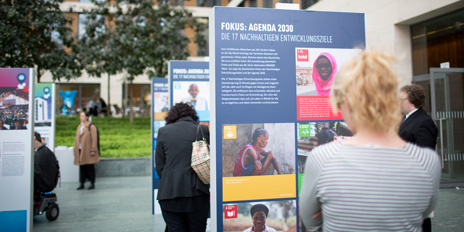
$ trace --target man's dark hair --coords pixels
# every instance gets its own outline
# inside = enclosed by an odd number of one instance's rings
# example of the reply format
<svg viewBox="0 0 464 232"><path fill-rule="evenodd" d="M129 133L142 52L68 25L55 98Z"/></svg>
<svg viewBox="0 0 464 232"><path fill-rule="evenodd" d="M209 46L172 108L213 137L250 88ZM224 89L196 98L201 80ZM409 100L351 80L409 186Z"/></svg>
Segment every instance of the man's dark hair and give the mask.
<svg viewBox="0 0 464 232"><path fill-rule="evenodd" d="M252 144L254 144L257 140L258 137L264 134L265 134L269 133L264 129L260 128L258 128L253 132L252 139Z"/></svg>
<svg viewBox="0 0 464 232"><path fill-rule="evenodd" d="M198 122L199 119L196 113L196 112L190 104L180 102L182 103L178 103L171 108L168 113L167 117L165 118L166 124L174 123L174 122L183 117L190 116L194 121Z"/></svg>
<svg viewBox="0 0 464 232"><path fill-rule="evenodd" d="M408 101L412 104L417 108L418 108L422 107L425 103L425 91L422 86L418 85L405 85L407 86L403 86L400 91L406 93L408 98Z"/></svg>
<svg viewBox="0 0 464 232"><path fill-rule="evenodd" d="M41 136L38 132L34 132L34 136L37 141L42 142Z"/></svg>
<svg viewBox="0 0 464 232"><path fill-rule="evenodd" d="M253 217L253 215L257 212L263 212L266 216L267 218L269 210L267 206L263 204L256 204L252 206L250 210L251 217Z"/></svg>

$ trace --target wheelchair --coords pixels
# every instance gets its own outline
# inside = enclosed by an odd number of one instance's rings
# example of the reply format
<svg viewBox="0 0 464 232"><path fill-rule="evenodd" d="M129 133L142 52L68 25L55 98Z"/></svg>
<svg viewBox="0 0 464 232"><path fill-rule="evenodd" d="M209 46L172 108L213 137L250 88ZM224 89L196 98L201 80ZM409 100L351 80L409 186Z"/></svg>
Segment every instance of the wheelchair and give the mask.
<svg viewBox="0 0 464 232"><path fill-rule="evenodd" d="M42 215L45 211L45 213L47 220L51 221L55 221L58 217L60 212L59 207L57 203L57 197L55 193L51 192L36 192L34 196L34 216L37 215Z"/></svg>

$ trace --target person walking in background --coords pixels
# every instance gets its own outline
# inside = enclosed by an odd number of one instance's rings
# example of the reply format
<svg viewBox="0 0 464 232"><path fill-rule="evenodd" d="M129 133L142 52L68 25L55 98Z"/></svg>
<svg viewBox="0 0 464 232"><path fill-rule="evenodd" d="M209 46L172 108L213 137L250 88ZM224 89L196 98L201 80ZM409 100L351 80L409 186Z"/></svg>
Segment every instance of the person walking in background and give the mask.
<svg viewBox="0 0 464 232"><path fill-rule="evenodd" d="M402 139L422 147L426 147L435 150L438 136L438 129L433 121L422 108L425 102L425 91L421 86L415 85L406 85L401 88L400 91L401 109L404 116L399 130L399 134ZM431 218L426 218L423 223L422 228L424 232L431 232ZM433 212L432 214L429 216L433 216Z"/></svg>
<svg viewBox="0 0 464 232"><path fill-rule="evenodd" d="M314 148L307 158L300 199L300 212L303 223L311 231L323 230L328 231L422 231L422 222L432 211L436 205L441 172L440 160L435 151L406 142L399 137L398 132L400 121L400 103L397 90L398 81L393 70L393 57L386 54L372 51L366 51L349 61L336 76L332 87L331 100L334 110L341 110L344 120L352 130L354 135L350 139L328 143Z"/></svg>
<svg viewBox="0 0 464 232"><path fill-rule="evenodd" d="M96 177L94 164L100 161L97 144L97 130L95 126L89 128L90 124L89 118L90 114L82 111L80 114L80 120L81 122L77 128L75 137L74 148L74 164L79 165L80 175L80 186L76 189L79 190L84 189L84 184L87 179L90 181L91 185L88 189L94 189Z"/></svg>
<svg viewBox="0 0 464 232"><path fill-rule="evenodd" d="M193 232L206 230L206 224L210 206L209 197L209 185L205 185L198 177L191 167L192 143L197 139L201 139L201 132L197 133L198 121L199 119L191 105L187 103L178 103L170 109L166 118L166 126L159 129L158 134L155 153L155 169L160 179L160 183L157 197L169 232L183 232L188 231ZM208 127L204 125L200 125L200 130L202 130L204 137L209 145L209 132Z"/></svg>
<svg viewBox="0 0 464 232"><path fill-rule="evenodd" d="M331 91L331 87L333 82L334 76L337 71L337 67L335 59L330 53L322 52L315 61L313 67L312 78L315 83L318 96L329 96Z"/></svg>
<svg viewBox="0 0 464 232"><path fill-rule="evenodd" d="M98 116L98 111L99 109L97 100L96 96L92 96L91 100L88 102L87 107L87 113L88 111L91 116Z"/></svg>

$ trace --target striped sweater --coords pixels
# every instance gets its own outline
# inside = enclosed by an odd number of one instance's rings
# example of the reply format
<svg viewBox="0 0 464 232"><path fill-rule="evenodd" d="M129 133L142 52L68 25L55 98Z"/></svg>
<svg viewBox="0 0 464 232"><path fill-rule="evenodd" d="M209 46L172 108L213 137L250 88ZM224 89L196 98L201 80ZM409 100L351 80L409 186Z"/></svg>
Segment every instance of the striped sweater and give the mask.
<svg viewBox="0 0 464 232"><path fill-rule="evenodd" d="M306 162L303 183L300 198L300 210L303 223L311 231L421 231L422 220L427 217L436 205L441 172L439 157L433 150L419 147L410 143L403 148L387 148L374 145L357 146L349 145L339 142L333 142L315 148L310 154ZM322 217L314 219L312 215L320 210L322 208Z"/></svg>

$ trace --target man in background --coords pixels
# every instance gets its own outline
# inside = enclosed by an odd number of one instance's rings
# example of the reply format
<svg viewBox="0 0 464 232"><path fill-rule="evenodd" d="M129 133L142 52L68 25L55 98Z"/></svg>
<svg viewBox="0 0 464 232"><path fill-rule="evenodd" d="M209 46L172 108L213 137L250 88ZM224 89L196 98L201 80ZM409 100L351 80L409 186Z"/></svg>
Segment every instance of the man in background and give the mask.
<svg viewBox="0 0 464 232"><path fill-rule="evenodd" d="M403 120L400 126L399 133L400 137L408 142L410 142L422 147L426 147L435 150L437 141L438 130L435 124L428 114L422 109L425 102L425 91L421 86L415 85L406 85L401 88L400 95L402 112L404 115ZM422 228L424 232L431 232L431 218L427 218L423 221Z"/></svg>
<svg viewBox="0 0 464 232"><path fill-rule="evenodd" d="M400 137L407 141L423 147L427 147L434 150L437 142L438 129L433 121L430 117L422 108L425 102L425 92L423 88L417 85L408 85L401 88L400 93L402 112L405 116L402 123L401 122L399 133Z"/></svg>

